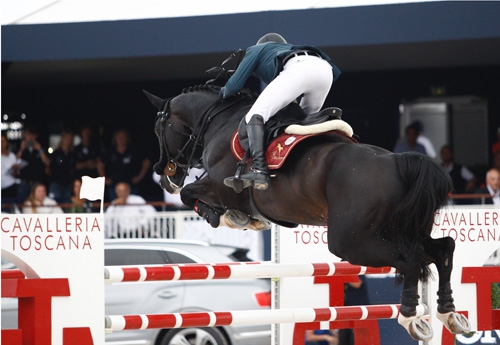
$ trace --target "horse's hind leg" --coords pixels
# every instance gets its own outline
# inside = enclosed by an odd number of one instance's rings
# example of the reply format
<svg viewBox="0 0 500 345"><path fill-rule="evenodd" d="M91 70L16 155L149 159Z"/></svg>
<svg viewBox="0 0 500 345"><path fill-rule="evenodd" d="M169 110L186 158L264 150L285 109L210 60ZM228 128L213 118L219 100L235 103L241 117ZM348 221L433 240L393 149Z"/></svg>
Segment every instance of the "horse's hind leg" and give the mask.
<svg viewBox="0 0 500 345"><path fill-rule="evenodd" d="M424 249L420 244L415 249L411 255L405 258L400 269L400 273L403 278L403 289L401 293L401 299L400 314L397 321L405 328L414 340L429 341L433 336L433 332L431 326L427 320L422 318L422 314L418 315L417 308L419 305L418 284L422 268L419 263Z"/></svg>
<svg viewBox="0 0 500 345"><path fill-rule="evenodd" d="M328 234L328 238L329 250L334 254L348 261L353 264L376 267L389 266L396 268L404 279L404 286L401 297L400 314L397 321L403 326L414 339L426 341L432 338L433 333L430 325L426 320L421 318L421 313L417 313L418 302L419 298L418 293L418 282L420 274L420 267L415 259L404 257L396 244L379 237L375 236L360 238L353 238L349 236L339 236L339 234L351 234L351 231L343 232L339 226L335 227L329 224L330 229L337 229L334 233L330 230ZM364 243L367 245L355 246L353 247L353 243Z"/></svg>
<svg viewBox="0 0 500 345"><path fill-rule="evenodd" d="M455 246L454 240L449 237L435 239L429 238L424 243L426 252L433 260L438 271L439 281L439 288L437 293L438 297L437 317L452 334L461 334L469 332L471 328L469 322L466 317L461 314L455 313L455 306L453 302L452 292L450 280L453 267L453 254Z"/></svg>

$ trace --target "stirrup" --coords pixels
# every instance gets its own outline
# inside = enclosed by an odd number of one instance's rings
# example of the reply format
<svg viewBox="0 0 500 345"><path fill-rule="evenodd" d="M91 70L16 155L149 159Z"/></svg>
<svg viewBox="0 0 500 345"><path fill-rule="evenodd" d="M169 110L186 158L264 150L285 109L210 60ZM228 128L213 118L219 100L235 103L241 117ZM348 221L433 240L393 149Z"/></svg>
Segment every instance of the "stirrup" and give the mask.
<svg viewBox="0 0 500 345"><path fill-rule="evenodd" d="M235 176L224 178L224 184L229 187L233 188L239 194L244 188L252 187L258 190L264 190L268 188L269 182L268 177L265 181L261 181L257 179L245 178L239 178ZM255 175L261 174L267 176L269 176L265 173L261 171L257 172L253 170L251 172Z"/></svg>
<svg viewBox="0 0 500 345"><path fill-rule="evenodd" d="M224 179L224 185L225 185L232 188L236 193L240 193L242 192L244 188L249 188L247 187L253 186L253 181L249 180L243 180L240 178L235 177L237 176L232 176Z"/></svg>

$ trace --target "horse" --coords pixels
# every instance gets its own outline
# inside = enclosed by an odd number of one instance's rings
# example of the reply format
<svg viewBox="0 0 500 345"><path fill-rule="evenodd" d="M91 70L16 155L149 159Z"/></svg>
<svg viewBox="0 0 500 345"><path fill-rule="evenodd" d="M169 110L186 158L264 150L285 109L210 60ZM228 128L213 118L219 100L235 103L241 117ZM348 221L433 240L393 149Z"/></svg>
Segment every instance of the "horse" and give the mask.
<svg viewBox="0 0 500 345"><path fill-rule="evenodd" d="M414 339L426 341L432 337L432 328L424 318L417 316L419 280L424 281L430 276L429 264L436 264L439 279L437 316L451 333L460 334L470 332L470 325L466 317L455 312L450 281L455 243L451 237L432 239L431 234L435 212L447 202L452 185L449 175L441 166L424 155L416 153L394 153L376 146L359 143L345 136L332 133L312 137L297 144L290 156L278 170L273 170L267 190L254 190L250 187L237 192L223 184L224 178L234 175L235 168L240 164L230 150L230 142L241 121L255 100L255 95L243 90L237 95L225 100L219 96L220 88L214 85L203 85L186 89L174 98L164 99L144 91L158 111L154 128L160 144L160 160L153 169L161 175L160 184L169 193L180 193L182 201L201 215L214 227L228 224L227 214L248 216L252 220L252 224L245 223L243 228L249 228L266 220L278 224L292 227L298 224L328 227L327 239L329 252L353 264L373 267L390 266L398 270L397 282L403 284L398 321ZM203 167L206 171L197 181L183 186L183 182L191 167Z"/></svg>

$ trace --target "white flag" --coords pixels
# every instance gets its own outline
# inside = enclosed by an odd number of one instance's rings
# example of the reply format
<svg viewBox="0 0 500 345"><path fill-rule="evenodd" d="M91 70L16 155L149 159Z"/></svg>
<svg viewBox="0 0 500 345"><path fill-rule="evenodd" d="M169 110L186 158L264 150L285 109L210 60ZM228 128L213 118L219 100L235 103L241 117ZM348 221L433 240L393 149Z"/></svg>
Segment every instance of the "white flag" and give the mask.
<svg viewBox="0 0 500 345"><path fill-rule="evenodd" d="M82 176L82 184L80 192L80 198L84 198L92 201L99 200L103 200L104 198L105 177L92 178L88 176Z"/></svg>

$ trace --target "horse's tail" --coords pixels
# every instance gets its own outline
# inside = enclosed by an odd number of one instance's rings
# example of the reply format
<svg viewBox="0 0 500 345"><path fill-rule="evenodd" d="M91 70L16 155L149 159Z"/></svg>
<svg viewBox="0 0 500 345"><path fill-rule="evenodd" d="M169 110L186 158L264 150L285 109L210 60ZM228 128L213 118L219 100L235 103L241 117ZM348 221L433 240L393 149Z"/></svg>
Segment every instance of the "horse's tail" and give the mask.
<svg viewBox="0 0 500 345"><path fill-rule="evenodd" d="M400 176L407 189L406 194L393 211L384 230L389 233L391 239L397 239L398 243L406 258L409 258L421 263L422 270L421 279L426 280L430 274L427 258L421 246L423 240L428 238L432 230L435 212L447 202L452 188L452 181L447 171L440 165L433 161L427 156L417 153L407 152L394 155Z"/></svg>

